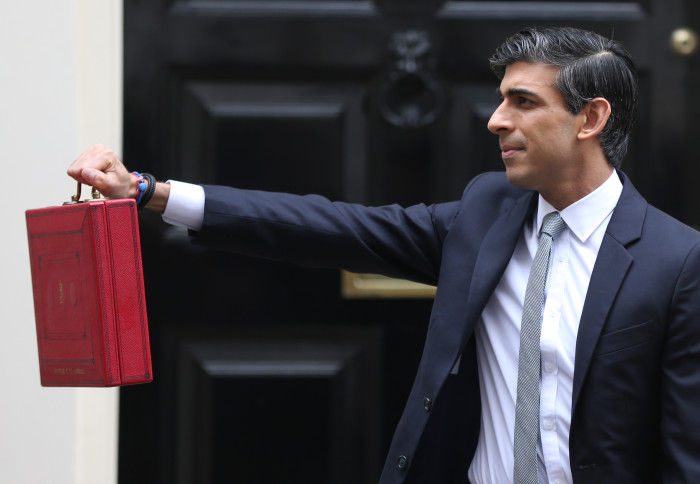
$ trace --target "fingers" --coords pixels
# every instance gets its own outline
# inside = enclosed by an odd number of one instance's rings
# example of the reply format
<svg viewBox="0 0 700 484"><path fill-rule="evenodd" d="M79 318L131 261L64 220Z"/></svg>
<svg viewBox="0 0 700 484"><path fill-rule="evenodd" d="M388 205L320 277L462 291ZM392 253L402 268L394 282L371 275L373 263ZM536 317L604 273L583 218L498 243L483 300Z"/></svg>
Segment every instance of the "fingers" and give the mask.
<svg viewBox="0 0 700 484"><path fill-rule="evenodd" d="M113 151L101 145L96 145L89 148L78 157L68 169L68 174L80 182L89 184L91 180L86 180L83 176L83 170L87 168L98 170L102 172L113 171L118 169L114 162L119 160Z"/></svg>
<svg viewBox="0 0 700 484"><path fill-rule="evenodd" d="M92 186L101 192L104 196L112 198L132 198L137 191L136 184L136 177L131 176L115 153L102 145L95 145L84 151L71 165L67 171L68 175L81 183Z"/></svg>

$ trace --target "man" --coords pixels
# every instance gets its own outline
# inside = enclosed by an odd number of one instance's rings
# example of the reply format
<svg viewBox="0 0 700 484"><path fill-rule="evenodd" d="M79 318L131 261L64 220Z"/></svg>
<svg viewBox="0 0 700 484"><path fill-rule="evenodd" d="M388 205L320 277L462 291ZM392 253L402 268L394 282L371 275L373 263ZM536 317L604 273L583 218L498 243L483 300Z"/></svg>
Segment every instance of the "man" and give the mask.
<svg viewBox="0 0 700 484"><path fill-rule="evenodd" d="M380 482L565 483L700 483L700 234L648 205L618 168L626 150L636 106L636 71L628 54L618 43L589 32L566 29L527 29L506 40L490 61L500 80L501 103L487 125L498 137L507 174L483 174L470 182L460 201L430 206L368 208L311 197L243 191L230 188L158 183L147 207L163 212L164 219L195 229L194 243L310 265L335 266L359 272L374 272L438 285L423 357L406 407L395 433ZM138 197L137 181L111 151L97 145L84 153L68 170L70 175L112 197Z"/></svg>

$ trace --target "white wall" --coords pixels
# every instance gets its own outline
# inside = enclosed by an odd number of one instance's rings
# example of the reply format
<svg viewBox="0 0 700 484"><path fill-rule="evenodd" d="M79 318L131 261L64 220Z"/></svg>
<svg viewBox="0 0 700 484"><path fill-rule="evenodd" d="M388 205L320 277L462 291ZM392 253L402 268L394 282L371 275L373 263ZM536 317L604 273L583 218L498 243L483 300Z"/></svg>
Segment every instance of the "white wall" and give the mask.
<svg viewBox="0 0 700 484"><path fill-rule="evenodd" d="M97 142L110 145L119 153L121 144L121 38L122 0L0 0L0 213L2 217L0 291L0 483L107 484L116 482L118 389L44 388L40 386L24 211L29 208L58 205L69 198L76 186L65 174L67 167L85 147Z"/></svg>

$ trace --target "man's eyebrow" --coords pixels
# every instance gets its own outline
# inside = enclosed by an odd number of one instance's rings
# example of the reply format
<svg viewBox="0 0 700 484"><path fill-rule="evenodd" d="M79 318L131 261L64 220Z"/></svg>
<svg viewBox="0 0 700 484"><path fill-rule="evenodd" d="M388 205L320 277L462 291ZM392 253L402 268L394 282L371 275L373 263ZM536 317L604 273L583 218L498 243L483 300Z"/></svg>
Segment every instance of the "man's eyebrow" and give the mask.
<svg viewBox="0 0 700 484"><path fill-rule="evenodd" d="M532 97L540 99L542 97L534 92L524 88L513 87L508 89L504 94L502 94L500 88L497 88L496 91L497 96L510 97L520 96L523 95Z"/></svg>

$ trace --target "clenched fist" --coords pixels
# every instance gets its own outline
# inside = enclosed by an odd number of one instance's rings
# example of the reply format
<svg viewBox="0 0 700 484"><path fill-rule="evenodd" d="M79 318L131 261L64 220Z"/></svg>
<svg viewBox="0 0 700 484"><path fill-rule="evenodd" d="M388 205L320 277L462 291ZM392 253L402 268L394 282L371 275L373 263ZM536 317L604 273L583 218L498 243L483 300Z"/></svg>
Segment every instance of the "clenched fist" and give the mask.
<svg viewBox="0 0 700 484"><path fill-rule="evenodd" d="M135 198L138 194L138 179L129 173L123 164L112 150L98 144L89 148L81 154L75 162L71 164L67 172L69 176L81 183L94 187L107 198Z"/></svg>

